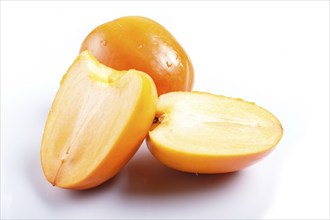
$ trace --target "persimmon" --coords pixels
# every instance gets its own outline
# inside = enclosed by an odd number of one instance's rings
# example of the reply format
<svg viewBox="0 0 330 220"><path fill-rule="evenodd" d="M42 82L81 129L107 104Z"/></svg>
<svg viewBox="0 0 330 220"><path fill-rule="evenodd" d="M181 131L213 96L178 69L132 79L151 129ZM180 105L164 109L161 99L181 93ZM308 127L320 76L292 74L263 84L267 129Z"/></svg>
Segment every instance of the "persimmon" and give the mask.
<svg viewBox="0 0 330 220"><path fill-rule="evenodd" d="M173 91L191 91L193 86L194 76L194 72L192 64L187 54L182 47L169 31L168 31L160 24L148 18L139 16L125 16L103 24L95 28L84 40L81 46L80 52L88 50L102 63L112 68L119 70L137 69L150 75L157 87L158 95Z"/></svg>
<svg viewBox="0 0 330 220"><path fill-rule="evenodd" d="M154 118L157 99L156 88L151 78L147 74L134 70L118 71L100 64L89 52L85 51L81 53L69 69L62 81L49 113L44 131L41 147L41 162L44 173L48 181L56 186L72 189L85 189L97 186L117 174L135 153L147 134Z"/></svg>
<svg viewBox="0 0 330 220"><path fill-rule="evenodd" d="M196 173L203 173L207 174L231 172L240 170L257 162L268 155L274 148L281 139L283 132L281 124L275 116L263 108L253 103L238 99L223 96L200 92L172 92L160 96L157 107L156 113L158 120L154 122L153 130L149 132L147 143L150 150L157 159L169 167L182 171Z"/></svg>

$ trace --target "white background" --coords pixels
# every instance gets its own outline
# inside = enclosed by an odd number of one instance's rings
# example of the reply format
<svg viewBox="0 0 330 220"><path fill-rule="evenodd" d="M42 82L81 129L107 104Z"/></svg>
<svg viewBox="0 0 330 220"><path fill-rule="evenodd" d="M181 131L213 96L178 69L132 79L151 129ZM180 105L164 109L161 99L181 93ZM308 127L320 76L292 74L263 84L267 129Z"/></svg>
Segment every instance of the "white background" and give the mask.
<svg viewBox="0 0 330 220"><path fill-rule="evenodd" d="M1 2L1 218L65 219L76 218L199 218L277 218L295 219L329 218L329 1L275 1L165 2L87 2L41 2ZM193 62L196 76L194 90L206 91L253 101L274 113L284 125L284 136L273 153L257 164L237 173L222 175L196 175L177 172L165 167L152 157L144 144L130 162L116 177L99 187L85 191L71 191L53 187L44 179L39 160L39 149L44 125L50 106L58 88L60 79L77 55L82 41L92 29L103 23L125 15L142 15L152 18L167 28L183 46Z"/></svg>

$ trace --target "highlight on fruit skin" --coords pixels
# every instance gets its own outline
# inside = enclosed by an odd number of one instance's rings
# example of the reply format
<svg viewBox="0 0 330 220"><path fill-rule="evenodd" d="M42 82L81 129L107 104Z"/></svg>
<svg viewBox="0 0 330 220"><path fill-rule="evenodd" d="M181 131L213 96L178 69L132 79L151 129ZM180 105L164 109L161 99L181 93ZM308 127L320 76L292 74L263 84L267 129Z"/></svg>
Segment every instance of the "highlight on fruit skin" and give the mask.
<svg viewBox="0 0 330 220"><path fill-rule="evenodd" d="M47 119L42 140L40 152L41 162L44 174L48 181L56 186L71 189L88 189L101 184L118 173L134 154L137 150L147 134L154 118L158 95L153 80L146 74L137 70L119 71L100 64L87 50L79 55L63 78L59 89L54 100Z"/></svg>
<svg viewBox="0 0 330 220"><path fill-rule="evenodd" d="M279 142L283 134L283 130L280 122L273 114L253 103L239 99L199 92L171 92L160 96L156 112L158 120L155 120L152 129L149 133L147 139L147 144L150 151L157 159L165 165L174 169L186 172L206 174L224 173L236 171L240 170L255 163L270 153Z"/></svg>

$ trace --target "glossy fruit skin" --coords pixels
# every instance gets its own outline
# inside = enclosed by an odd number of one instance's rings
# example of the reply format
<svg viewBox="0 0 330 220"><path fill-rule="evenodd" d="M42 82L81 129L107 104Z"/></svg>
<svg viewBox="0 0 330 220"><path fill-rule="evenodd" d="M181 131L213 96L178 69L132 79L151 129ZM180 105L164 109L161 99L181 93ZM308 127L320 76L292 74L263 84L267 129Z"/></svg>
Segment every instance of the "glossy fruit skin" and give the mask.
<svg viewBox="0 0 330 220"><path fill-rule="evenodd" d="M172 35L162 26L149 18L137 16L125 16L101 25L96 28L86 37L81 46L80 52L88 50L102 63L112 68L119 70L137 69L150 75L156 84L158 95L174 91L191 91L193 86L194 78L194 72L192 64L188 56L184 50Z"/></svg>

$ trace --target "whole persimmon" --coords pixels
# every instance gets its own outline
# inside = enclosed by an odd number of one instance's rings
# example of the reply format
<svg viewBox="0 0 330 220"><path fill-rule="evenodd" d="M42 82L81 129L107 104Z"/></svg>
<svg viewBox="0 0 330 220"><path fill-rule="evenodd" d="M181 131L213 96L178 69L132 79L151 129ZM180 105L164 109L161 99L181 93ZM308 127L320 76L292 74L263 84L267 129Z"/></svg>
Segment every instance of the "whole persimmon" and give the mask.
<svg viewBox="0 0 330 220"><path fill-rule="evenodd" d="M139 16L126 16L103 24L95 28L84 40L79 51L89 50L94 57L100 62L114 69L121 70L135 69L149 74L156 84L158 95L174 91L191 91L193 86L194 76L193 66L188 56L182 47L174 37L163 26L148 18Z"/></svg>

